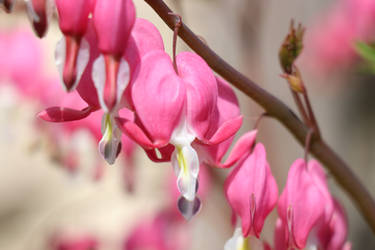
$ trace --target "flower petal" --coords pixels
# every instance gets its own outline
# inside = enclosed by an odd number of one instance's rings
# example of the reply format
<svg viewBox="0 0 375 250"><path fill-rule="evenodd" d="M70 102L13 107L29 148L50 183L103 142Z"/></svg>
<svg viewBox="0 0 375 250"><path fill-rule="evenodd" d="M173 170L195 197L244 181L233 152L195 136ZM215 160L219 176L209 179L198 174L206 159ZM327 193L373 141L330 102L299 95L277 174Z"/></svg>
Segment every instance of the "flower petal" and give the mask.
<svg viewBox="0 0 375 250"><path fill-rule="evenodd" d="M77 86L87 65L89 61L90 55L90 46L88 42L84 39L78 40L75 37L65 36L58 42L56 47L55 54L55 62L61 77L62 77L63 88L69 92L74 90Z"/></svg>
<svg viewBox="0 0 375 250"><path fill-rule="evenodd" d="M177 177L177 185L180 192L183 197L190 201L194 201L197 189L197 181L199 170L199 163L198 156L196 152L190 145L187 145L182 147L176 146L171 158L171 162L173 166L175 173Z"/></svg>
<svg viewBox="0 0 375 250"><path fill-rule="evenodd" d="M89 107L86 108L81 110L77 110L69 108L61 107L50 107L43 111L38 114L37 116L42 119L49 122L63 122L79 120L87 117L92 111L93 110Z"/></svg>
<svg viewBox="0 0 375 250"><path fill-rule="evenodd" d="M176 58L178 69L178 75L182 78L186 85L187 103L187 119L189 125L196 135L198 139L204 139L209 128L215 110L218 93L216 79L212 71L203 59L196 54L189 52L182 52Z"/></svg>
<svg viewBox="0 0 375 250"><path fill-rule="evenodd" d="M213 145L218 144L228 139L237 133L237 132L240 128L242 124L243 117L241 116L240 116L236 118L225 122L221 125L213 136L207 141L206 142Z"/></svg>
<svg viewBox="0 0 375 250"><path fill-rule="evenodd" d="M159 51L155 51L147 54L142 60L142 65L138 70L138 76L132 87L132 97L135 110L140 122L147 132L154 144L162 142L169 141L174 130L180 122L185 102L185 88L184 84L175 72L170 58L165 52Z"/></svg>
<svg viewBox="0 0 375 250"><path fill-rule="evenodd" d="M139 126L135 123L126 119L120 118L116 118L116 121L120 129L136 142L142 147L146 149L153 149L154 145L148 137Z"/></svg>
<svg viewBox="0 0 375 250"><path fill-rule="evenodd" d="M103 54L110 54L118 56L122 56L127 44L130 34L130 33L135 21L135 8L132 0L114 0L110 1L106 0L96 0L96 2L93 14L93 20L98 39L98 47Z"/></svg>
<svg viewBox="0 0 375 250"><path fill-rule="evenodd" d="M225 182L225 191L227 199L233 210L241 219L242 227L242 232L245 237L251 234L259 237L261 231L265 220L267 216L276 205L278 193L276 183L272 175L266 159L266 153L263 145L259 143L255 146L253 153L243 160L230 174Z"/></svg>
<svg viewBox="0 0 375 250"><path fill-rule="evenodd" d="M293 243L297 247L301 249L305 247L308 236L313 226L317 223L319 219L324 218L325 206L325 197L317 186L313 178L315 177L309 173L304 160L302 159L297 159L292 165L289 171L286 185L284 190L280 197L278 205L278 212L280 217L283 221L283 225L288 225L289 231L288 241Z"/></svg>

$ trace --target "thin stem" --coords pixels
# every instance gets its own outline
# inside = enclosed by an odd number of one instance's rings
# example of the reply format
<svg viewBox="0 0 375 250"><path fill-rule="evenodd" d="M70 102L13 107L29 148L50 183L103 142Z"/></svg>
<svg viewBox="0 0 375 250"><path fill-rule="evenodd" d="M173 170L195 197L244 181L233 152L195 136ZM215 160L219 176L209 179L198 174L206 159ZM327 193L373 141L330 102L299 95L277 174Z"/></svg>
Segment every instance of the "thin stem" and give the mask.
<svg viewBox="0 0 375 250"><path fill-rule="evenodd" d="M180 26L181 28L182 22L182 17L178 14L172 12L168 12L170 13L168 14L176 17L178 21L175 24L173 38L173 65L176 72L178 75L178 69L176 59L177 41L178 37L178 33Z"/></svg>
<svg viewBox="0 0 375 250"><path fill-rule="evenodd" d="M268 113L267 112L263 112L257 119L254 126L254 130L258 129L260 123L262 119L268 116Z"/></svg>
<svg viewBox="0 0 375 250"><path fill-rule="evenodd" d="M308 128L301 122L293 111L279 99L263 89L257 84L240 73L220 57L198 38L187 26L182 23L180 28L178 34L187 44L191 48L204 59L212 69L264 108L268 114L276 119L285 126L301 145L304 145L308 132ZM330 171L336 180L352 199L355 204L374 233L375 233L375 203L367 189L363 186L361 182L342 159L319 137L311 143L311 151ZM168 14L172 10L161 0L145 0L172 30L175 27L176 19Z"/></svg>
<svg viewBox="0 0 375 250"><path fill-rule="evenodd" d="M304 98L308 113L310 118L311 124L313 127L315 131L317 136L320 137L321 135L320 130L311 105L306 88L305 91L303 93Z"/></svg>
<svg viewBox="0 0 375 250"><path fill-rule="evenodd" d="M294 100L300 114L304 123L308 126L310 126L311 122L308 116L298 93L297 93L290 88Z"/></svg>
<svg viewBox="0 0 375 250"><path fill-rule="evenodd" d="M310 128L307 135L305 143L305 153L304 158L306 165L308 161L308 156L310 149L311 141L312 137L314 134L314 129L312 128Z"/></svg>

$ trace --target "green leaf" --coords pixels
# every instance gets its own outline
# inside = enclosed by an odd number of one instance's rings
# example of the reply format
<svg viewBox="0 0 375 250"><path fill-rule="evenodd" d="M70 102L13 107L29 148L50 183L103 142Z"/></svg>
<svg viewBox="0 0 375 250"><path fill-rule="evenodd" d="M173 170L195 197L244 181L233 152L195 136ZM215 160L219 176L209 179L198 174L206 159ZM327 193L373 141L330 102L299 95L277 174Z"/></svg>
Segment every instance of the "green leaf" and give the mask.
<svg viewBox="0 0 375 250"><path fill-rule="evenodd" d="M371 63L371 64L375 64L375 49L374 47L363 42L356 42L355 47L356 52L358 53L361 58Z"/></svg>

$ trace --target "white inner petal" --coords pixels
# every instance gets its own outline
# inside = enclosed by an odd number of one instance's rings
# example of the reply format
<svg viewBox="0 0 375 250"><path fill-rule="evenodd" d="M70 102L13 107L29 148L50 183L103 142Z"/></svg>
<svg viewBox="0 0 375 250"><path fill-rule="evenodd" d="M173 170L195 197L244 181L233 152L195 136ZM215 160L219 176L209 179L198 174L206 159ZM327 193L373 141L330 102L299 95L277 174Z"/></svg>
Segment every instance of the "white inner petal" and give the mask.
<svg viewBox="0 0 375 250"><path fill-rule="evenodd" d="M86 39L82 38L80 43L80 47L78 52L76 68L76 73L77 73L75 82L72 88L72 90L76 88L88 63L89 62L90 54L90 46Z"/></svg>
<svg viewBox="0 0 375 250"><path fill-rule="evenodd" d="M106 77L105 63L103 55L101 55L94 61L92 71L92 79L93 81L98 94L99 102L102 109L106 112L108 112L108 110L105 104L104 99L104 89L105 85Z"/></svg>
<svg viewBox="0 0 375 250"><path fill-rule="evenodd" d="M130 78L130 68L128 62L122 58L120 64L118 73L117 78L117 102L120 103L124 92L129 82Z"/></svg>
<svg viewBox="0 0 375 250"><path fill-rule="evenodd" d="M224 247L224 250L245 250L249 249L248 246L248 242L243 236L241 227L236 227L233 235L226 243Z"/></svg>
<svg viewBox="0 0 375 250"><path fill-rule="evenodd" d="M106 112L108 112L108 109L104 101L104 91L106 79L105 59L103 55L100 55L95 61L93 65L92 74L92 78L99 97L99 102L102 109ZM126 60L122 58L120 62L119 68L117 76L116 103L116 107L120 104L123 94L129 82L130 78L130 69L129 65Z"/></svg>
<svg viewBox="0 0 375 250"><path fill-rule="evenodd" d="M26 3L27 11L28 16L30 21L33 22L38 23L40 22L40 18L39 17L35 11L34 9L31 1L27 1L27 0L24 2Z"/></svg>
<svg viewBox="0 0 375 250"><path fill-rule="evenodd" d="M178 127L174 131L171 138L171 142L175 147L171 160L175 173L177 177L177 185L180 192L183 197L190 201L193 201L195 197L196 191L197 180L199 172L199 161L197 153L192 147L191 144L195 139L195 135L189 131L185 117L183 113L182 119Z"/></svg>
<svg viewBox="0 0 375 250"><path fill-rule="evenodd" d="M60 77L60 81L62 85L64 90L66 91L66 86L64 85L62 77L63 77L63 73L65 61L66 53L66 43L65 38L63 35L62 39L59 40L56 46L55 53L55 63L59 73Z"/></svg>
<svg viewBox="0 0 375 250"><path fill-rule="evenodd" d="M87 65L89 61L90 55L90 45L83 37L80 43L80 46L77 57L76 68L75 67L76 73L76 77L75 82L72 87L70 91L74 90L77 86ZM60 75L60 81L62 84L64 90L67 91L66 87L63 81L63 73L66 57L66 40L64 36L58 42L56 46L55 53L55 63L57 67L58 71Z"/></svg>
<svg viewBox="0 0 375 250"><path fill-rule="evenodd" d="M185 197L188 201L193 201L195 197L196 191L197 180L199 171L199 162L197 154L195 150L189 145L181 147L177 145L175 149L172 156L172 164L174 168L175 173L177 176L177 185L181 195Z"/></svg>
<svg viewBox="0 0 375 250"><path fill-rule="evenodd" d="M114 164L115 161L117 157L117 152L118 152L121 141L121 131L117 126L114 120L114 115L111 113L107 113L103 115L102 122L102 131L103 135L101 140L99 143L99 151L100 153L106 161L110 164Z"/></svg>

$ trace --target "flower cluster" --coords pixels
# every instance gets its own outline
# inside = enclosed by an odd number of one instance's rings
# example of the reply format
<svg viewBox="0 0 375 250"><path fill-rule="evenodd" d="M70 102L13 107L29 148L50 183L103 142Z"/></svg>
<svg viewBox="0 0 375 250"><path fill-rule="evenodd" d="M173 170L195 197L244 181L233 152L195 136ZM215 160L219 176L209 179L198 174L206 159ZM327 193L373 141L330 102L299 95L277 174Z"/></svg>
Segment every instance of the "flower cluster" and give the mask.
<svg viewBox="0 0 375 250"><path fill-rule="evenodd" d="M329 192L325 175L319 163L313 160L307 163L300 158L290 168L287 183L280 197L277 185L266 156L265 145L256 142L257 129L246 133L229 149L242 123L238 101L233 90L226 81L216 76L204 60L195 53L183 52L172 58L165 52L161 35L154 25L145 19L137 18L132 0L72 0L38 1L28 1L32 24L38 36L43 36L47 28L50 5L54 4L57 10L59 26L64 38L56 45L56 62L64 89L75 94L76 99L70 100L68 96L63 98L62 105L50 107L39 113L39 118L51 122L86 121L99 113L102 117L101 134L96 135L100 153L109 164L113 164L124 146L123 133L143 148L150 160L157 162L170 162L175 172L178 191L177 206L183 216L188 220L200 210L201 202L197 196L200 167L234 168L225 182L225 194L233 213L234 235L224 247L228 250L250 249L248 235L260 238L265 220L272 210L277 206L279 217L275 229L275 249L304 249L307 245L317 249L349 249L350 245L346 242L347 222L342 208ZM160 235L155 235L156 245L163 246L164 242L159 242L164 236L162 227L170 228L164 222L171 214L162 213L153 222L140 227L139 231L159 230ZM136 236L127 243L129 249L140 244ZM173 216L174 224L172 228L180 225L180 220ZM271 249L268 243L262 242L263 249ZM12 1L1 1L6 8ZM84 106L77 105L77 101L83 102ZM166 246L159 249L171 249ZM94 119L96 125L101 123ZM227 159L222 160L228 152Z"/></svg>

